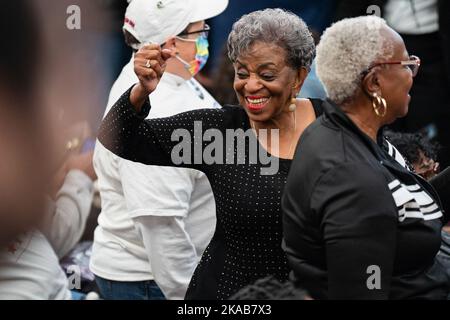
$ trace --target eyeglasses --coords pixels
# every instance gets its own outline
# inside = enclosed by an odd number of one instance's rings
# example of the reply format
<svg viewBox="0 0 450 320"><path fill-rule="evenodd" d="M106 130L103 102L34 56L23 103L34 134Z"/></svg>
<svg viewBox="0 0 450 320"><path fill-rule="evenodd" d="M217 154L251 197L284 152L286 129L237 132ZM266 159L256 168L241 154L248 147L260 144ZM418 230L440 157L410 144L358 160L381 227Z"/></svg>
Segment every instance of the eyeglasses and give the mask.
<svg viewBox="0 0 450 320"><path fill-rule="evenodd" d="M403 61L396 61L382 62L373 64L368 68L364 71L362 73L363 76L367 75L372 68L383 65L387 64L390 65L394 65L399 64L403 66L406 66L411 70L413 78L417 75L419 68L421 64L421 59L416 56L412 55L414 56L410 56L409 60Z"/></svg>
<svg viewBox="0 0 450 320"><path fill-rule="evenodd" d="M210 26L206 24L205 24L203 29L189 32L183 32L178 35L179 36L186 36L192 34L198 34L199 32L200 36L202 36L206 38L208 37L210 29Z"/></svg>

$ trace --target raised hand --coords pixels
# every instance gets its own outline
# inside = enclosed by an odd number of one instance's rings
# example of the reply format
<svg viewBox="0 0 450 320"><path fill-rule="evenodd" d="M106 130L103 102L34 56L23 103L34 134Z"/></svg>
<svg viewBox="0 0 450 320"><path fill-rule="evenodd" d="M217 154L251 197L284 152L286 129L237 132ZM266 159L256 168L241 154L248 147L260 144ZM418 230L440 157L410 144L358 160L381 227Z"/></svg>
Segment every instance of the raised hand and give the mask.
<svg viewBox="0 0 450 320"><path fill-rule="evenodd" d="M167 49L162 50L158 44L149 44L140 49L135 55L134 64L134 70L139 80L139 82L133 89L130 96L131 103L139 110L150 93L152 93L156 88L166 68L166 61L172 56L172 52Z"/></svg>

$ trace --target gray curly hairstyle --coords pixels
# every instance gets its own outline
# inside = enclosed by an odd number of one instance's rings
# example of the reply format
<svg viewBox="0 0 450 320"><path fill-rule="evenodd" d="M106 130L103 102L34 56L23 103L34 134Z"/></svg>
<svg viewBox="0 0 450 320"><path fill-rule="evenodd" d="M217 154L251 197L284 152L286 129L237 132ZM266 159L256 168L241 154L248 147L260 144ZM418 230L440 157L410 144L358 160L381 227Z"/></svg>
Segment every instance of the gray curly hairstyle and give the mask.
<svg viewBox="0 0 450 320"><path fill-rule="evenodd" d="M393 44L382 33L382 29L387 26L386 22L381 18L374 16L363 16L359 17L344 19L334 24L325 31L317 48L317 56L316 61L317 75L324 85L329 98L337 104L341 104L349 100L354 95L362 80L362 73L372 64L377 60L381 58L390 58L393 54Z"/></svg>
<svg viewBox="0 0 450 320"><path fill-rule="evenodd" d="M297 69L304 67L309 71L312 61L315 56L315 45L311 34L303 20L293 13L280 9L267 9L256 11L243 16L233 25L232 30L228 38L228 55L233 64L240 55L248 51L255 42L273 43L285 49L287 53L286 61L292 68Z"/></svg>

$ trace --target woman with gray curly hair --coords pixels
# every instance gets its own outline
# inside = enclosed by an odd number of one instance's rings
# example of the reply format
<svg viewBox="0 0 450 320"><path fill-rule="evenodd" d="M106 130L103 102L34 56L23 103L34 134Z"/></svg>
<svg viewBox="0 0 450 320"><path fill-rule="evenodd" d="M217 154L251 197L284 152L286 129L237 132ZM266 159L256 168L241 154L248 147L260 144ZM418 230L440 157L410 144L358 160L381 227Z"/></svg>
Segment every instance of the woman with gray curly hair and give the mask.
<svg viewBox="0 0 450 320"><path fill-rule="evenodd" d="M151 108L147 97L155 88L164 70L164 61L172 53L153 45L146 46L138 52L135 58L135 71L141 81L123 95L104 120L99 135L100 142L107 148L121 157L146 164L185 167L203 171L209 179L216 200L217 220L215 233L194 273L186 297L188 299L226 299L243 287L271 274L281 281L287 280L289 271L286 257L281 248L282 235L281 224L281 195L297 142L304 129L321 113L320 100L297 100L296 97L306 77L315 53L313 38L304 22L298 16L279 9L267 9L247 14L234 24L228 42L229 56L235 68L234 88L241 106L226 106L221 109L206 109L193 111L163 119L143 120ZM188 135L189 141L181 157L174 157L174 151L180 152L180 133ZM242 148L242 138L249 143ZM266 167L268 163L277 165L270 168ZM178 139L172 140L174 132ZM265 152L268 157L261 157Z"/></svg>
<svg viewBox="0 0 450 320"><path fill-rule="evenodd" d="M296 282L305 289L316 299L445 299L447 292L447 279L441 267L435 260L441 241L440 229L446 220L438 194L426 181L411 171L398 151L381 134L382 127L407 114L410 98L409 93L420 64L418 57L409 55L401 37L381 19L372 16L347 19L338 22L325 31L317 49L317 72L329 95L329 100L323 104L324 115L304 132L295 156L282 200L283 216L284 245Z"/></svg>

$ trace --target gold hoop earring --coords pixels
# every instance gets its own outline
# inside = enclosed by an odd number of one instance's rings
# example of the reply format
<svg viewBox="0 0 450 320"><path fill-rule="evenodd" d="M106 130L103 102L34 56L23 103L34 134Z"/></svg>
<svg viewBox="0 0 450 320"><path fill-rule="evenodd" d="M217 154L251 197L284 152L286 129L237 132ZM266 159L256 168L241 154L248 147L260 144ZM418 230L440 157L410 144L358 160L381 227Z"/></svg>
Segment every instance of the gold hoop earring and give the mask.
<svg viewBox="0 0 450 320"><path fill-rule="evenodd" d="M385 117L387 112L387 104L386 100L382 97L375 93L373 96L372 103L372 104L374 111L378 117Z"/></svg>
<svg viewBox="0 0 450 320"><path fill-rule="evenodd" d="M291 101L291 105L290 103L289 110L290 112L294 112L295 111L297 107L296 102L296 98L292 98Z"/></svg>

